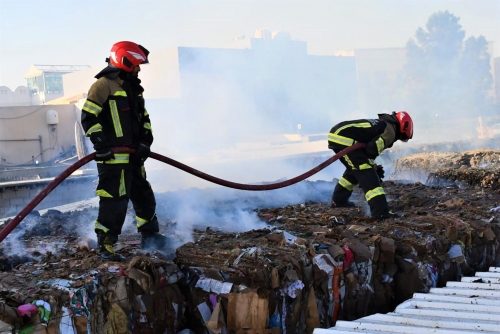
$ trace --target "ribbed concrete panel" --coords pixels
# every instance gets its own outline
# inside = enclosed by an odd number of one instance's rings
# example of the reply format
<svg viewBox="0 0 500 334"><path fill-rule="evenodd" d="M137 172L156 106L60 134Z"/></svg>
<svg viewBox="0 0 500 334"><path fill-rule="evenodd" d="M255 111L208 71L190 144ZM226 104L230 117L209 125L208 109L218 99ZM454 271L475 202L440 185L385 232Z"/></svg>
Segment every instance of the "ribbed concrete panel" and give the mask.
<svg viewBox="0 0 500 334"><path fill-rule="evenodd" d="M496 278L500 278L500 272L496 273L497 272L479 272L475 274L477 275L475 276L480 277Z"/></svg>
<svg viewBox="0 0 500 334"><path fill-rule="evenodd" d="M61 211L62 213L76 211L81 211L88 208L97 208L99 204L99 197L96 197L89 199L62 205L50 208L38 210L41 216L47 212L47 211L51 209ZM12 217L8 217L0 219L0 224L5 222L14 218L13 215Z"/></svg>
<svg viewBox="0 0 500 334"><path fill-rule="evenodd" d="M461 282L448 282L446 288L432 288L429 293L415 293L413 298L399 305L393 313L385 314L376 314L353 321L338 321L336 327L328 329L315 329L313 334L348 333L464 333L500 333L500 268L490 268L488 272L476 273L476 277L464 277Z"/></svg>
<svg viewBox="0 0 500 334"><path fill-rule="evenodd" d="M462 282L476 282L496 284L500 284L500 276L499 278L485 277L476 277L463 277L461 281Z"/></svg>

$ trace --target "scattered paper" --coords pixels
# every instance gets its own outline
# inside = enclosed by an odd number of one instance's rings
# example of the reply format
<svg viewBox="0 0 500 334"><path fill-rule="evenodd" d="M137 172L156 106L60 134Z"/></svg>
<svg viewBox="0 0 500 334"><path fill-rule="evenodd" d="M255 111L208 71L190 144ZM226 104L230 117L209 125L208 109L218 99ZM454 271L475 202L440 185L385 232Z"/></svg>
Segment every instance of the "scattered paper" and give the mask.
<svg viewBox="0 0 500 334"><path fill-rule="evenodd" d="M285 289L286 292L288 296L292 297L290 298L295 298L297 297L296 292L298 290L302 290L304 287L304 285L302 281L301 280L297 280L297 281L290 283Z"/></svg>
<svg viewBox="0 0 500 334"><path fill-rule="evenodd" d="M119 266L110 266L109 268L108 266L108 271L111 273L115 273L119 272L120 268Z"/></svg>
<svg viewBox="0 0 500 334"><path fill-rule="evenodd" d="M136 300L138 303L140 308L139 311L144 313L147 312L147 309L142 299L142 295L138 295L136 296Z"/></svg>
<svg viewBox="0 0 500 334"><path fill-rule="evenodd" d="M198 281L195 286L196 287L201 289L207 292L212 292L216 294L226 294L230 293L233 283L224 282L209 278L205 277L200 277Z"/></svg>
<svg viewBox="0 0 500 334"><path fill-rule="evenodd" d="M210 292L211 287L211 283L212 279L204 277L200 277L197 282L195 286L195 287L200 288L205 291L208 292Z"/></svg>
<svg viewBox="0 0 500 334"><path fill-rule="evenodd" d="M174 326L176 329L177 324L178 312L178 304L173 302L172 301L172 306L173 306L175 313L175 317Z"/></svg>
<svg viewBox="0 0 500 334"><path fill-rule="evenodd" d="M292 244L294 244L297 239L297 237L285 231L283 233L285 239L287 243Z"/></svg>
<svg viewBox="0 0 500 334"><path fill-rule="evenodd" d="M233 283L223 282L216 280L212 279L212 281L210 287L211 292L215 293L216 294L226 294L230 292L232 287Z"/></svg>
<svg viewBox="0 0 500 334"><path fill-rule="evenodd" d="M209 320L211 316L211 312L209 307L208 306L205 302L203 302L197 306L198 309L201 315L204 322L205 323Z"/></svg>

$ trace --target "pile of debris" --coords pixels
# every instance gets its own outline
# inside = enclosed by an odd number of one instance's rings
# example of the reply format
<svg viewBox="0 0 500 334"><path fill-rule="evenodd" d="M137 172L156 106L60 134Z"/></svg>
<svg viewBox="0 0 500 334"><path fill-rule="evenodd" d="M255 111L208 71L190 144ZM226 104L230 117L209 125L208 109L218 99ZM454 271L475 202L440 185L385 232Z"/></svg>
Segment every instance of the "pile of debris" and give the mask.
<svg viewBox="0 0 500 334"><path fill-rule="evenodd" d="M470 140L464 141L443 142L428 144L413 144L410 142L404 145L396 145L390 149L384 150L379 158L380 159L390 164L403 157L419 153L427 153L429 154L437 152L441 153L452 152L463 152L467 151L488 149L495 150L500 146L500 137L494 137L496 138Z"/></svg>
<svg viewBox="0 0 500 334"><path fill-rule="evenodd" d="M417 292L427 292L432 287L445 286L446 282L459 280L463 275L471 275L476 271L500 264L500 220L483 207L468 206L476 201L476 194L468 194L457 187L446 189L435 189L419 185L401 185L388 183L389 193L406 192L428 197L434 192L435 203L421 202L422 205L406 206L405 217L381 223L362 216L364 212L354 209L331 209L325 204L317 203L258 210L259 216L273 227L239 234L215 233L208 228L198 241L184 245L178 249L176 261L189 282L182 289L192 307L187 309L187 316L196 319L201 331L204 325L217 334L222 327L240 334L252 329L259 333L275 332L298 333L311 333L314 327L329 328L339 319L352 320L378 312L388 312ZM408 201L402 195L390 204L398 208ZM490 198L485 201L490 205L497 201ZM451 199L442 202L443 197Z"/></svg>
<svg viewBox="0 0 500 334"><path fill-rule="evenodd" d="M491 266L500 266L500 224L498 190L492 188L430 187L419 183L403 184L387 181L384 185L392 208L404 215L400 218L381 222L368 218L363 199L357 202L361 207L350 209L332 209L325 203L311 202L272 208L259 207L253 211L268 227L240 233L220 231L216 220L207 222L205 228L193 230L193 240L178 248L174 262L166 260L161 252L144 253L139 249L140 235L126 232L115 248L124 257L121 263L106 263L96 257L94 244L75 233L78 226L96 215L90 209L82 212L62 213L51 211L41 217L30 216L20 236L24 242L24 253L19 252L18 259L2 251L15 245L3 243L0 252L0 329L22 328L22 333L268 333L310 333L317 327L332 327L338 319L352 320L377 312L389 312L415 292L424 292ZM183 222L166 220L163 210L158 210L162 228L182 228ZM333 189L334 184L322 182L321 189ZM219 203L221 208L230 207L230 201ZM357 188L353 198L364 198Z"/></svg>
<svg viewBox="0 0 500 334"><path fill-rule="evenodd" d="M158 333L158 328L163 328L161 332L176 333L183 324L183 297L176 283L182 278L182 274L174 263L148 254L140 254L136 249L135 242L120 243L117 247L124 258L123 263L104 262L97 257L94 249L90 249L85 240L62 240L58 238L33 238L30 243L41 247L27 249L33 256L32 261L17 266L14 270L3 272L0 278L0 328L11 333L14 328L21 333ZM57 257L48 249L59 251Z"/></svg>
<svg viewBox="0 0 500 334"><path fill-rule="evenodd" d="M391 175L391 180L420 180L428 185L443 186L454 184L459 184L463 186L470 186L491 187L496 189L500 188L500 181L498 175L500 168L500 151L483 149L459 153L455 152L443 152L421 153L413 154L396 160L394 164L394 170Z"/></svg>

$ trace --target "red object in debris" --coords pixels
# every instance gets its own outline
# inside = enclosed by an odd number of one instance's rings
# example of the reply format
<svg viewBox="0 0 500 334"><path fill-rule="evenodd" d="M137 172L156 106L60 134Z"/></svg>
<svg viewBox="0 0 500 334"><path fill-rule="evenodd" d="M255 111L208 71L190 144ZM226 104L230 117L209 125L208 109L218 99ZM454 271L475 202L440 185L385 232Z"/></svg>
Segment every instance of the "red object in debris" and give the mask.
<svg viewBox="0 0 500 334"><path fill-rule="evenodd" d="M30 317L33 315L38 313L38 307L32 304L23 304L25 305L20 305L18 308L19 314L22 316L26 316Z"/></svg>
<svg viewBox="0 0 500 334"><path fill-rule="evenodd" d="M344 269L347 269L352 261L353 261L354 257L353 252L347 247L343 247L344 253L345 253L344 260Z"/></svg>
<svg viewBox="0 0 500 334"><path fill-rule="evenodd" d="M344 155L358 149L365 147L365 143L358 143L341 151L314 168L300 175L286 181L271 184L253 185L237 183L221 179L202 172L172 159L153 152L150 153L150 157L154 159L165 163L198 177L216 184L235 189L243 190L256 191L273 190L283 188L299 182L317 173ZM75 171L95 158L95 151L79 160L68 168L58 176L50 183L0 231L0 242L2 242L27 215L58 185ZM136 150L126 147L111 148L114 153L128 153L133 154Z"/></svg>
<svg viewBox="0 0 500 334"><path fill-rule="evenodd" d="M121 269L120 267L119 272L120 277L121 276L125 276L125 273L122 267Z"/></svg>

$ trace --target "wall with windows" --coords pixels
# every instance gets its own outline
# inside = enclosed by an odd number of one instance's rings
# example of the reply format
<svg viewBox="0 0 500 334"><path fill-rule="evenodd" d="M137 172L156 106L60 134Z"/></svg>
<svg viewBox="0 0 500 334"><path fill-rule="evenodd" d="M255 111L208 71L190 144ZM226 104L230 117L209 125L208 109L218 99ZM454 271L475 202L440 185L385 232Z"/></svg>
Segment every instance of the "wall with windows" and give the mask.
<svg viewBox="0 0 500 334"><path fill-rule="evenodd" d="M64 96L62 73L56 73L46 72L37 76L26 78L27 82L28 88L32 96L36 96L38 98L36 100L43 104L48 101Z"/></svg>

